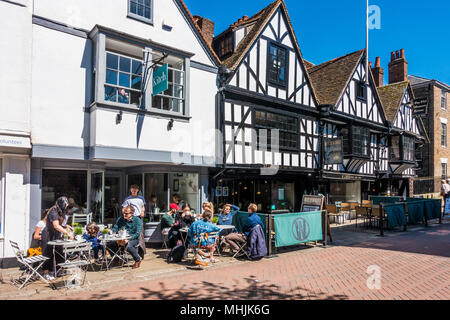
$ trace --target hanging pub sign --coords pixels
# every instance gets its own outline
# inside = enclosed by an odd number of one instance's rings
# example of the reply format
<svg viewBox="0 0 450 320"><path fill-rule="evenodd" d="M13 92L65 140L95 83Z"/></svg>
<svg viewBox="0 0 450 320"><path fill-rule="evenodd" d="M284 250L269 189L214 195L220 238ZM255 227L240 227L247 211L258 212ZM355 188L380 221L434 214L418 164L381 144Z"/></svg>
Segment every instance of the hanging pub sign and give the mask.
<svg viewBox="0 0 450 320"><path fill-rule="evenodd" d="M153 71L153 91L152 95L154 96L158 94L167 90L168 88L168 64L166 63L157 69Z"/></svg>
<svg viewBox="0 0 450 320"><path fill-rule="evenodd" d="M428 97L424 97L422 98L418 98L414 100L413 111L413 115L424 115L427 113L428 103Z"/></svg>
<svg viewBox="0 0 450 320"><path fill-rule="evenodd" d="M343 162L343 138L341 137L338 137L334 138L324 138L324 165L338 164L342 164Z"/></svg>

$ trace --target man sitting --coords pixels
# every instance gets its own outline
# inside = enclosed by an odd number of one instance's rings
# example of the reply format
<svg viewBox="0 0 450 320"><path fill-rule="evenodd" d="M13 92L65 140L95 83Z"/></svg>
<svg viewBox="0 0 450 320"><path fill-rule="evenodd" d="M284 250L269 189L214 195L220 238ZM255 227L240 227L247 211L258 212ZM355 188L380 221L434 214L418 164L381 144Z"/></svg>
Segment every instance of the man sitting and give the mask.
<svg viewBox="0 0 450 320"><path fill-rule="evenodd" d="M240 246L246 242L249 235L251 231L255 226L259 224L263 228L263 224L260 218L256 213L257 209L257 204L249 204L248 211L249 215L245 224L243 228L243 233L234 232L229 234L225 236L224 240L231 248L234 253L238 251Z"/></svg>
<svg viewBox="0 0 450 320"><path fill-rule="evenodd" d="M134 215L134 207L128 204L123 210L123 216L118 218L117 222L112 229L115 234L121 229L125 229L127 233L131 238L128 240L121 240L113 242L108 245L109 249L113 251L113 252L117 252L119 246L126 247L126 249L132 256L135 262L132 269L139 268L141 263L141 258L139 255L136 247L139 243L139 239L142 227L142 222L140 218Z"/></svg>

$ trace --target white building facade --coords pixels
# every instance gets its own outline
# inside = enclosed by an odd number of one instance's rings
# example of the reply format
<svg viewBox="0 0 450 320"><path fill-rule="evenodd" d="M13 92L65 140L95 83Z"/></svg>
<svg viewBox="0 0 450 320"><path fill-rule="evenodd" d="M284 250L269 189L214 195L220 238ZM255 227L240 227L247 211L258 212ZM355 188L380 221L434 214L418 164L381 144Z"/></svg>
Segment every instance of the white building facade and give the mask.
<svg viewBox="0 0 450 320"><path fill-rule="evenodd" d="M9 130L17 130L31 141L32 151L10 164L8 157L0 154L2 169L2 196L8 191L8 171L21 170L25 181L20 187L26 190L25 208L20 212L23 222L7 225L15 210L8 210L8 203L2 197L2 239L17 241L24 248L29 245L31 232L50 206L62 195L72 198L79 209L92 213L97 222L111 223L117 218L122 201L128 194L130 184L138 184L147 202L153 194L161 211L166 210L175 193L191 204L192 208L199 211L201 202L207 200L208 188L208 168L215 166L215 105L218 60L208 45L183 2L178 0L108 0L94 1L67 0L59 1L42 0L26 5L15 5L1 1L0 5L11 11L22 10L26 23L15 21L22 29L11 27L23 37L28 37L17 50L27 58L11 53L13 59L27 61L27 66L20 65L24 76L19 76L28 94L12 99L11 103L23 109L27 121L21 121L18 129L12 113ZM153 71L167 65L168 88L161 92L153 92ZM4 258L13 257L8 243L4 248ZM3 24L13 19L1 19ZM14 175L10 183L18 182ZM10 61L8 68L14 68Z"/></svg>

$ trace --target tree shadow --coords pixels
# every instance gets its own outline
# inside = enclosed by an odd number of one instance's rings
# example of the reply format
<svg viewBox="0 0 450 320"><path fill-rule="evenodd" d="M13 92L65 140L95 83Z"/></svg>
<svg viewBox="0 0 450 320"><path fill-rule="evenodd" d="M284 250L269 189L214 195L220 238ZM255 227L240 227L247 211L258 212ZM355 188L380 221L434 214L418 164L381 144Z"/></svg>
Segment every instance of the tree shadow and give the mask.
<svg viewBox="0 0 450 320"><path fill-rule="evenodd" d="M330 294L317 290L312 290L299 286L295 288L284 289L283 287L274 284L263 282L258 282L255 276L251 276L244 279L246 283L243 285L228 285L221 283L215 283L207 281L200 281L188 286L184 286L178 290L168 289L163 282L159 282L160 288L154 290L150 288L140 287L133 295L132 299L136 299L136 294L138 294L140 299L169 300L222 300L231 296L233 300L293 300L310 299L333 300L348 300L349 296L341 294ZM91 299L102 299L123 300L129 298L122 296L118 297L111 293L92 294Z"/></svg>

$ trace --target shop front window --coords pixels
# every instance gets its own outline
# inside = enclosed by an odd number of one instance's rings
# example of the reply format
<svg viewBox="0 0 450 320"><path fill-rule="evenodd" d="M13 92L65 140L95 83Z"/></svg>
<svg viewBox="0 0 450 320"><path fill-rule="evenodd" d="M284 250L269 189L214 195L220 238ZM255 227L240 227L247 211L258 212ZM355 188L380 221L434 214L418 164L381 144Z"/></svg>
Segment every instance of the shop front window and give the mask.
<svg viewBox="0 0 450 320"><path fill-rule="evenodd" d="M294 183L289 183L274 181L272 184L271 210L288 210L292 212L294 209Z"/></svg>
<svg viewBox="0 0 450 320"><path fill-rule="evenodd" d="M394 136L391 138L390 157L393 160L400 160L400 136Z"/></svg>
<svg viewBox="0 0 450 320"><path fill-rule="evenodd" d="M271 201L271 182L266 180L256 180L255 183L255 203L258 207L258 211L260 211L267 212L271 207L272 202ZM247 207L245 207L240 209L242 209L242 211L247 211Z"/></svg>
<svg viewBox="0 0 450 320"><path fill-rule="evenodd" d="M104 215L103 214L104 210L103 203L104 203L103 199L104 195L103 180L103 172L96 172L91 174L91 181L90 200L90 204L89 211L92 212L92 217L93 221L97 221L98 222L103 223L104 219Z"/></svg>
<svg viewBox="0 0 450 320"><path fill-rule="evenodd" d="M173 202L175 197L178 196L178 199L184 203L188 203L195 212L199 212L198 201L199 197L198 190L198 174L188 173L168 173L169 178L168 181L169 182L170 198L170 202Z"/></svg>
<svg viewBox="0 0 450 320"><path fill-rule="evenodd" d="M330 188L329 203L342 202L357 202L361 201L361 181L356 181L354 182L334 182L330 183Z"/></svg>
<svg viewBox="0 0 450 320"><path fill-rule="evenodd" d="M87 171L77 170L64 170L44 169L42 172L42 203L41 205L43 216L47 210L53 206L58 198L65 195L69 200L72 198L78 210L83 211L87 211Z"/></svg>
<svg viewBox="0 0 450 320"><path fill-rule="evenodd" d="M133 174L127 176L127 189L125 193L126 194L126 198L130 193L130 189L131 185L135 185L139 186L140 192L139 190L139 195L143 195L143 183L142 178L143 180L142 174Z"/></svg>
<svg viewBox="0 0 450 320"><path fill-rule="evenodd" d="M168 194L166 178L167 180L167 174L163 173L146 173L144 176L144 197L146 201L146 210L149 214L150 212L154 213L157 208L161 211L165 211L168 210ZM153 200L155 200L153 204Z"/></svg>
<svg viewBox="0 0 450 320"><path fill-rule="evenodd" d="M117 220L121 213L121 195L120 191L121 179L120 177L105 177L105 183L104 192L105 190L104 201L105 205L104 206L105 217L104 224L113 224Z"/></svg>

